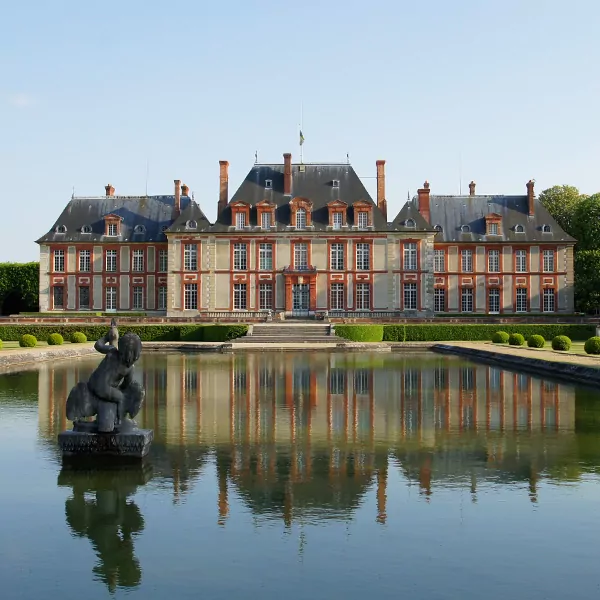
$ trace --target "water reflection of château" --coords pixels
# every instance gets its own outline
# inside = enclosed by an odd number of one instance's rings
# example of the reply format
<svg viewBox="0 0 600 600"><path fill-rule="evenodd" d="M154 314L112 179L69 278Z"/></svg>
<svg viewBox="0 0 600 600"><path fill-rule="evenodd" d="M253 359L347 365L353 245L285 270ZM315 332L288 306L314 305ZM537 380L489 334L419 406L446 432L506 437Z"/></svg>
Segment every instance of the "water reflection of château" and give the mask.
<svg viewBox="0 0 600 600"><path fill-rule="evenodd" d="M575 404L573 388L484 365L475 365L450 357L423 354L397 355L322 354L309 352L300 354L184 355L144 355L138 372L147 390L147 404L137 419L141 426L155 429L153 456L155 478L171 481L175 501L198 478L205 462L215 458L218 481L219 521L225 523L232 487L256 514L281 517L288 523L297 516L338 517L352 512L372 484L377 487L378 520L384 521L388 468L398 467L407 479L417 482L424 496L430 496L437 486L462 483L476 493L478 484L527 483L535 501L539 476L558 475L573 456ZM42 434L53 438L65 426L64 399L73 383L88 374L93 365L84 361L60 368L40 370L40 426Z"/></svg>

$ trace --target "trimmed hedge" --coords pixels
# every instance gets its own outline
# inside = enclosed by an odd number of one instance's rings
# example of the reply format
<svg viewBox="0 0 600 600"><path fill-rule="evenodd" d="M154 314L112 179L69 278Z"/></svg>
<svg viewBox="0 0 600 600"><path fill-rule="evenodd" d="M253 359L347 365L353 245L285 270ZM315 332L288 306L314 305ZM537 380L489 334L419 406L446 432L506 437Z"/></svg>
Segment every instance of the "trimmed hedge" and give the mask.
<svg viewBox="0 0 600 600"><path fill-rule="evenodd" d="M525 343L525 339L523 335L519 333L512 333L509 337L508 344L514 346L523 346Z"/></svg>
<svg viewBox="0 0 600 600"><path fill-rule="evenodd" d="M498 331L492 335L492 342L498 344L504 344L508 343L510 335L507 332L503 331Z"/></svg>
<svg viewBox="0 0 600 600"><path fill-rule="evenodd" d="M35 336L28 334L24 334L19 341L19 346L22 347L35 347L37 344L37 340Z"/></svg>
<svg viewBox="0 0 600 600"><path fill-rule="evenodd" d="M600 354L600 337L595 336L590 338L585 342L584 349L587 354L592 354L596 355Z"/></svg>
<svg viewBox="0 0 600 600"><path fill-rule="evenodd" d="M61 345L64 343L64 339L62 335L58 333L53 333L49 335L48 340L48 345Z"/></svg>
<svg viewBox="0 0 600 600"><path fill-rule="evenodd" d="M0 349L2 349L3 345L3 343L1 339L0 341Z"/></svg>
<svg viewBox="0 0 600 600"><path fill-rule="evenodd" d="M87 342L87 336L83 333L78 331L73 333L72 334L70 339L71 343L83 343Z"/></svg>
<svg viewBox="0 0 600 600"><path fill-rule="evenodd" d="M533 335L531 336L530 336L527 342L528 347L533 348L543 348L545 345L545 339L540 335Z"/></svg>
<svg viewBox="0 0 600 600"><path fill-rule="evenodd" d="M380 342L383 340L384 330L384 325L335 325L335 334L340 337L353 341L360 342Z"/></svg>
<svg viewBox="0 0 600 600"><path fill-rule="evenodd" d="M568 336L560 335L555 337L552 341L552 346L553 350L560 351L569 351L571 347L571 341Z"/></svg>

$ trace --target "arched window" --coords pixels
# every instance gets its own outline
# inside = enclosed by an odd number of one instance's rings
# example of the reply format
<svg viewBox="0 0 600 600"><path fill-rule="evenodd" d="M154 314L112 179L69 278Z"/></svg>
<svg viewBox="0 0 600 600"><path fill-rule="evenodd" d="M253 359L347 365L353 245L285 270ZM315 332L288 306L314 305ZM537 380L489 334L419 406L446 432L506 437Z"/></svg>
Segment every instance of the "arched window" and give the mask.
<svg viewBox="0 0 600 600"><path fill-rule="evenodd" d="M551 233L551 226L547 224L546 224L542 226L542 232L545 233Z"/></svg>
<svg viewBox="0 0 600 600"><path fill-rule="evenodd" d="M414 220L412 219L407 219L405 223L405 226L408 228L415 228L416 225Z"/></svg>
<svg viewBox="0 0 600 600"><path fill-rule="evenodd" d="M306 210L303 208L299 208L296 210L295 217L295 227L298 229L304 229L306 226Z"/></svg>
<svg viewBox="0 0 600 600"><path fill-rule="evenodd" d="M524 233L524 229L523 225L516 225L515 228L515 233Z"/></svg>
<svg viewBox="0 0 600 600"><path fill-rule="evenodd" d="M62 225L60 225L56 227L56 232L59 233L66 233L67 229L66 226Z"/></svg>
<svg viewBox="0 0 600 600"><path fill-rule="evenodd" d="M142 234L145 233L146 229L145 229L144 225L136 225L134 229L134 233L138 234Z"/></svg>
<svg viewBox="0 0 600 600"><path fill-rule="evenodd" d="M468 233L472 230L471 229L469 225L464 225L461 227L461 231L464 233Z"/></svg>
<svg viewBox="0 0 600 600"><path fill-rule="evenodd" d="M81 229L81 232L85 234L88 234L92 232L92 230L91 226L87 225L83 225Z"/></svg>
<svg viewBox="0 0 600 600"><path fill-rule="evenodd" d="M196 229L197 227L197 222L194 220L188 220L186 224L187 229Z"/></svg>
<svg viewBox="0 0 600 600"><path fill-rule="evenodd" d="M442 233L443 231L443 230L442 226L438 224L434 228L437 233Z"/></svg>

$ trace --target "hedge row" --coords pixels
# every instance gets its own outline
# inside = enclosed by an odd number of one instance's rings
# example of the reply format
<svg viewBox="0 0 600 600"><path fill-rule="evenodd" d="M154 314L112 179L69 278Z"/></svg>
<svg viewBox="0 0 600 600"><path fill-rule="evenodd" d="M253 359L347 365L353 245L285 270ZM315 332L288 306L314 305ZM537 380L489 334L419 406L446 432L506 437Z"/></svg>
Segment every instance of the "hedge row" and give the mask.
<svg viewBox="0 0 600 600"><path fill-rule="evenodd" d="M335 328L336 335L342 338L358 342L381 342L384 334L384 325L337 325Z"/></svg>
<svg viewBox="0 0 600 600"><path fill-rule="evenodd" d="M119 327L120 336L128 332L137 333L142 341L201 341L222 342L237 338L247 334L248 325L231 324L233 325L142 325L123 325ZM57 324L48 326L34 325L0 325L0 339L7 341L19 341L23 335L28 334L35 336L39 341L48 341L51 334L58 333L65 339L70 340L73 332L80 332L86 335L89 341L98 340L108 332L108 326L96 326L64 325Z"/></svg>

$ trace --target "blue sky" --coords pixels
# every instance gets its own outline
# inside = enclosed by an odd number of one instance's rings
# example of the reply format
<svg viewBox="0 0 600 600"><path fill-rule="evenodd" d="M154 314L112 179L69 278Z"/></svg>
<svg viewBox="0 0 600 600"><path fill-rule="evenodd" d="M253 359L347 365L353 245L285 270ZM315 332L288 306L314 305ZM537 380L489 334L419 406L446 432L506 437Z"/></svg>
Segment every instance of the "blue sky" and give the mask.
<svg viewBox="0 0 600 600"><path fill-rule="evenodd" d="M595 0L456 0L405 1L307 0L300 2L257 0L218 2L171 0L167 2L129 0L93 2L37 1L4 3L0 9L0 166L3 214L1 260L21 261L37 259L36 239L50 228L71 195L102 195L108 181L122 194L145 193L147 165L149 194L172 193L174 178L188 184L210 220L215 216L218 193L218 160L230 160L230 196L253 164L256 150L261 162L281 162L283 151L299 156L297 127L302 103L305 162L345 161L346 153L360 176L374 177L376 159L387 159L387 199L391 214L428 178L433 193L458 193L461 171L463 192L474 178L479 193L524 194L526 180L536 178L536 191L567 182L590 194L599 190L600 138L600 80L598 76L600 3ZM364 179L373 194L374 179Z"/></svg>

